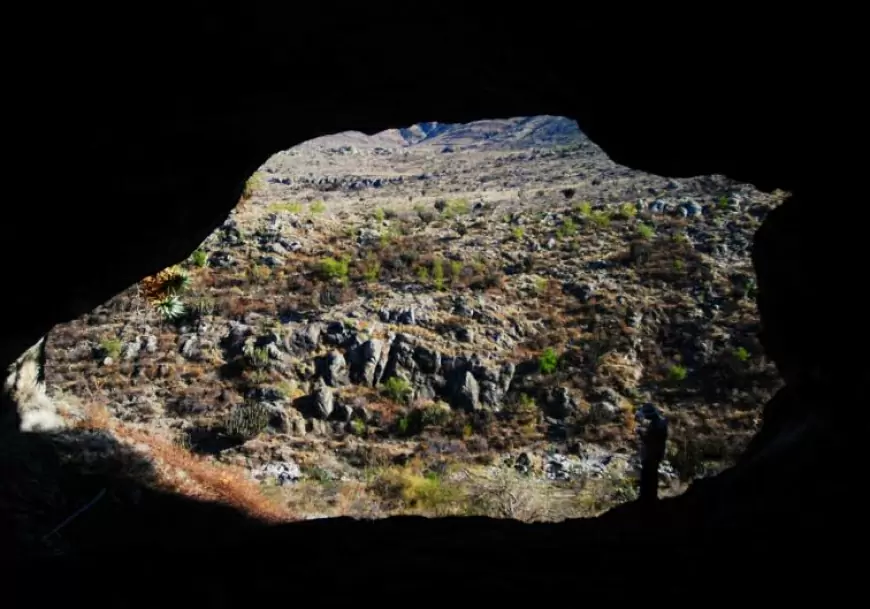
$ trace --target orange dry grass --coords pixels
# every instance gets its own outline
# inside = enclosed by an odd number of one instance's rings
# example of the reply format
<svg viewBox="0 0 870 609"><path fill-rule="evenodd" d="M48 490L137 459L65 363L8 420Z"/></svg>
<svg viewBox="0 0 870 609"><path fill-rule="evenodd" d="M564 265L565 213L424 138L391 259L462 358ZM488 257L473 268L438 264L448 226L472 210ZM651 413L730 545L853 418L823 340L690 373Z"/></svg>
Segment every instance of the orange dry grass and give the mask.
<svg viewBox="0 0 870 609"><path fill-rule="evenodd" d="M243 470L229 465L216 463L193 454L182 447L166 439L111 419L104 407L92 405L77 426L108 431L117 439L148 455L162 487L166 490L201 500L213 501L229 505L254 517L269 522L288 521L294 519L287 510L264 496L256 482L248 478Z"/></svg>

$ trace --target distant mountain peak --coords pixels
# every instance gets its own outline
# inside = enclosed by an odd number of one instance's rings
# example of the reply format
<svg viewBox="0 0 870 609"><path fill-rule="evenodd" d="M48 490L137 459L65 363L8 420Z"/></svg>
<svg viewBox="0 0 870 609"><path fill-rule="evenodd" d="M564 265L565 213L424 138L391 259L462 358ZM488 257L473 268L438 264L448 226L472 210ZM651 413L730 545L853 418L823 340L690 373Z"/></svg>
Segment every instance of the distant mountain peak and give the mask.
<svg viewBox="0 0 870 609"><path fill-rule="evenodd" d="M402 128L398 130L400 134L409 145L413 145L438 135L455 127L456 125L434 121L419 123L407 128Z"/></svg>
<svg viewBox="0 0 870 609"><path fill-rule="evenodd" d="M404 128L390 129L372 135L351 131L320 137L294 147L300 150L324 149L346 146L365 149L374 147L399 148L422 146L459 148L464 147L509 148L549 147L575 144L587 141L586 137L580 130L576 122L564 117L543 115L528 117L516 117L505 119L488 119L465 123L443 123L435 121L422 122Z"/></svg>
<svg viewBox="0 0 870 609"><path fill-rule="evenodd" d="M563 117L553 116L535 116L531 117L516 117L508 119L487 119L464 124L454 124L433 122L419 123L397 131L409 146L423 145L444 146L467 146L472 145L516 147L562 145L580 142L586 139L575 121Z"/></svg>

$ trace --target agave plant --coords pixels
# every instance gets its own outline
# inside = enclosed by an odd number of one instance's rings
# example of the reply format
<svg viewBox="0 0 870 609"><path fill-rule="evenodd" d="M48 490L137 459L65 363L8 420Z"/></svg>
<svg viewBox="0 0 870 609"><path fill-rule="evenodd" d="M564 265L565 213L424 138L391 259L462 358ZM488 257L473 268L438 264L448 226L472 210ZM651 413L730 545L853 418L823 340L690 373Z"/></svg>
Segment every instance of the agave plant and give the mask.
<svg viewBox="0 0 870 609"><path fill-rule="evenodd" d="M165 294L180 294L190 287L191 277L187 271L176 266L177 267L171 267L165 271L165 275L162 284L162 289Z"/></svg>
<svg viewBox="0 0 870 609"><path fill-rule="evenodd" d="M165 320L170 321L177 319L183 315L185 311L185 307L176 294L170 294L161 298L154 303L155 308Z"/></svg>

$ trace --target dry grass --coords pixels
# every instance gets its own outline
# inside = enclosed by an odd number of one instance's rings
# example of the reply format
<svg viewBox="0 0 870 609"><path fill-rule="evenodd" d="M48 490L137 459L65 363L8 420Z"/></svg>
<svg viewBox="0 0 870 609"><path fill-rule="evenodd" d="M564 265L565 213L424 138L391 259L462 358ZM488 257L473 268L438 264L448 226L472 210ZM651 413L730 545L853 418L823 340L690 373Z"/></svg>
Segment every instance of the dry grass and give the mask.
<svg viewBox="0 0 870 609"><path fill-rule="evenodd" d="M368 518L402 515L418 515L427 517L462 516L482 516L519 520L529 522L554 521L595 516L619 504L636 498L633 481L608 477L594 480L578 480L557 485L537 477L524 475L508 468L454 466L441 473L428 472L421 460L413 459L405 465L368 469L363 480L307 480L288 487L275 487L271 492L295 512L324 517L346 516Z"/></svg>
<svg viewBox="0 0 870 609"><path fill-rule="evenodd" d="M281 522L295 519L289 511L264 495L258 483L250 479L243 469L219 463L197 456L175 443L152 432L133 427L112 419L104 405L92 404L86 408L84 417L75 424L76 428L102 430L146 456L153 466L162 489L200 500L214 501L228 505L259 519L269 522Z"/></svg>

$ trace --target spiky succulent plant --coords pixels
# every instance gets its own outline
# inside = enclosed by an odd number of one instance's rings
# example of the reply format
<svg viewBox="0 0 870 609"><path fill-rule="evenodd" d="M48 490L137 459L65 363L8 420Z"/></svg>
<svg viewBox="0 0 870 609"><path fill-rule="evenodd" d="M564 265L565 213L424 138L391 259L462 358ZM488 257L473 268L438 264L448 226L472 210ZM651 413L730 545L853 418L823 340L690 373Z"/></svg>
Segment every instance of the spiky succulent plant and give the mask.
<svg viewBox="0 0 870 609"><path fill-rule="evenodd" d="M185 270L178 267L171 267L168 271L163 282L162 288L165 294L180 294L190 287L191 279L190 274Z"/></svg>
<svg viewBox="0 0 870 609"><path fill-rule="evenodd" d="M155 309L158 311L165 320L170 321L177 319L183 315L185 311L185 307L176 294L170 294L158 299L154 304Z"/></svg>

